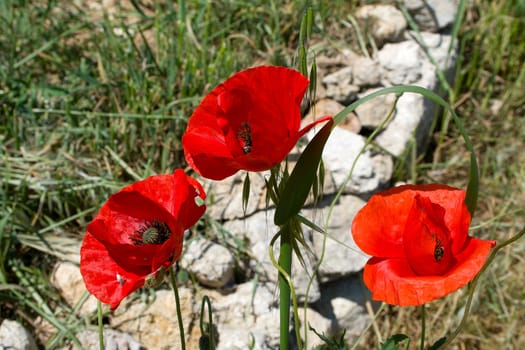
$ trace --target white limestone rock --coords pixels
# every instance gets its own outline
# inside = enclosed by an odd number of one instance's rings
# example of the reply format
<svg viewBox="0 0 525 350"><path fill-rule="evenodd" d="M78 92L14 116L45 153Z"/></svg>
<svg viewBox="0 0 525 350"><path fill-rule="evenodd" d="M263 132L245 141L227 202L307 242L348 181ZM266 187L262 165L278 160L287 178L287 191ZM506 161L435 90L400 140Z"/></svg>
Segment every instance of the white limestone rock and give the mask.
<svg viewBox="0 0 525 350"><path fill-rule="evenodd" d="M362 194L374 192L387 183L391 178L393 170L393 162L390 156L379 153L375 153L368 150L362 151L365 145L365 138L362 136L337 127L333 129L327 141L322 155L325 166L330 171L337 189L344 185L345 187L344 193ZM313 138L313 133L308 133L309 139ZM346 182L347 177L351 173L350 181ZM354 160L356 165L353 167Z"/></svg>
<svg viewBox="0 0 525 350"><path fill-rule="evenodd" d="M176 308L173 291L169 289L156 290L152 300L139 300L136 298L127 297L123 302L111 315L109 319L111 328L130 334L135 339L148 349L181 349L180 344L179 332ZM197 316L200 311L200 300L197 300L190 289L183 287L178 287L182 317L185 330L186 343L190 342L190 336L193 325L197 320Z"/></svg>
<svg viewBox="0 0 525 350"><path fill-rule="evenodd" d="M361 271L369 257L358 248L353 240L351 233L351 227L352 221L357 212L364 206L365 202L360 197L349 195L342 195L334 207L328 222L327 235L323 254L323 248L324 234L313 232L313 248L318 259L323 255L323 259L318 272L319 279L322 283L335 280ZM325 222L329 207L334 197L332 196L325 199L319 209L310 209L305 213L310 219L313 215L317 215L319 221Z"/></svg>
<svg viewBox="0 0 525 350"><path fill-rule="evenodd" d="M68 304L73 307L84 295L87 291L81 275L79 266L70 262L57 262L51 276L51 282ZM80 315L85 316L92 314L97 311L97 301L94 296L90 295L78 311Z"/></svg>
<svg viewBox="0 0 525 350"><path fill-rule="evenodd" d="M268 209L270 210L258 212L253 215L241 220L233 220L224 223L224 228L241 238L249 242L250 251L254 258L250 262L251 269L261 274L260 279L264 282L276 285L278 276L277 270L272 263L269 254L269 245L272 238L278 231L278 227L273 224L273 220L275 209ZM306 291L310 280L311 273L316 262L316 258L306 249L301 249L305 264L304 267L294 253L292 263L292 277L298 300L303 301L308 297L309 302L316 302L320 296L319 285L316 277L314 277L307 297ZM279 240L274 245L274 256L277 261L279 254ZM307 231L304 236L307 244L311 243L311 237Z"/></svg>
<svg viewBox="0 0 525 350"><path fill-rule="evenodd" d="M456 0L404 0L404 3L408 11L413 18L421 31L436 32L452 26L456 17L458 5Z"/></svg>
<svg viewBox="0 0 525 350"><path fill-rule="evenodd" d="M348 66L326 76L322 80L323 84L325 87L325 93L328 98L335 100L345 105L349 104L356 99L357 94L359 91L359 87L352 83L353 80L352 75L352 67Z"/></svg>
<svg viewBox="0 0 525 350"><path fill-rule="evenodd" d="M38 350L34 339L27 329L17 321L6 319L4 319L0 326L0 348L3 349L31 350Z"/></svg>
<svg viewBox="0 0 525 350"><path fill-rule="evenodd" d="M362 23L365 31L369 31L373 38L375 39L377 46L382 46L383 43L397 41L402 35L407 25L406 20L401 11L399 11L394 5L378 4L373 5L365 5L358 8L355 13L355 17Z"/></svg>
<svg viewBox="0 0 525 350"><path fill-rule="evenodd" d="M181 259L181 266L191 272L195 277L198 282L204 286L215 288L220 288L224 286L233 279L235 259L232 253L226 248L214 242L203 239L195 239L189 243Z"/></svg>
<svg viewBox="0 0 525 350"><path fill-rule="evenodd" d="M106 328L103 330L104 340L104 350L144 350L144 347L132 337L128 334L111 329ZM76 335L84 349L91 350L99 349L99 334L97 329L90 329L82 331ZM67 349L76 349L72 346Z"/></svg>
<svg viewBox="0 0 525 350"><path fill-rule="evenodd" d="M362 126L366 128L374 129L380 126L389 114L393 107L395 102L395 94L387 94L379 96L360 105L356 108L355 112ZM380 89L371 89L359 95L363 97L372 93Z"/></svg>
<svg viewBox="0 0 525 350"><path fill-rule="evenodd" d="M243 210L242 202L243 194L243 185L247 172L241 171L221 181L203 180L203 186L208 196L207 201L207 213L212 217L217 219L232 220L230 219L240 218L253 213L261 207L264 200L264 190L265 186L264 177L265 172L259 173L249 172L250 184L250 193L246 211Z"/></svg>

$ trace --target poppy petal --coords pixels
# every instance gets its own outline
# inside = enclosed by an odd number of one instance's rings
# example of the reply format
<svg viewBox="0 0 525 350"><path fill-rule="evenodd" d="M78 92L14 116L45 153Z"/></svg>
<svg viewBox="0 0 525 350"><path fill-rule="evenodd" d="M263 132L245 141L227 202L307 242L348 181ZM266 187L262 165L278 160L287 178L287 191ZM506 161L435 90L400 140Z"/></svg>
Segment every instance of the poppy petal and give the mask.
<svg viewBox="0 0 525 350"><path fill-rule="evenodd" d="M141 275L122 269L110 256L106 247L88 232L85 236L82 244L80 253L81 259L80 264L80 268L87 290L103 303L109 304L112 310L116 308L125 297L143 285L145 276Z"/></svg>
<svg viewBox="0 0 525 350"><path fill-rule="evenodd" d="M201 184L194 179L186 175L182 169L178 169L173 173L172 192L172 205L171 212L178 220L184 229L189 228L195 224L206 211L206 207L203 200L207 197ZM170 188L166 188L167 191Z"/></svg>
<svg viewBox="0 0 525 350"><path fill-rule="evenodd" d="M494 241L481 240L469 237L466 241L464 250L455 256L458 262L446 274L439 276L418 276L411 268L406 259L389 259L373 257L367 263L364 270L364 282L371 291L373 299L383 301L390 304L404 306L411 306L420 305L442 297L462 287L472 280L482 268L491 249L496 245Z"/></svg>
<svg viewBox="0 0 525 350"><path fill-rule="evenodd" d="M189 165L202 176L216 180L221 180L240 170L261 171L269 169L284 159L299 139L300 113L300 105L309 81L297 71L283 67L260 66L237 73L218 86L206 96L189 120L187 128L182 140L186 159Z"/></svg>
<svg viewBox="0 0 525 350"><path fill-rule="evenodd" d="M464 203L465 191L441 184L429 184L427 185L402 185L373 195L368 202L358 213L354 219L352 226L352 234L357 245L367 254L378 257L401 257L405 256L403 241L404 229L407 224L407 218L413 204L415 196L419 195L444 208L444 224L450 230L453 253L458 251L463 247L470 222L470 215Z"/></svg>

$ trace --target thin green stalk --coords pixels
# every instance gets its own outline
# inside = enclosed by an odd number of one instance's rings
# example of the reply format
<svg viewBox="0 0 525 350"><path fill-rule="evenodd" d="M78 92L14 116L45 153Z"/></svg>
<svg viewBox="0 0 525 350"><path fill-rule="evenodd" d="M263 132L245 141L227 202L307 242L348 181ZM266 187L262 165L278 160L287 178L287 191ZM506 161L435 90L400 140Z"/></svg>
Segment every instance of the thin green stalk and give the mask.
<svg viewBox="0 0 525 350"><path fill-rule="evenodd" d="M290 286L284 277L279 273L280 303L280 350L289 350L289 329L290 307ZM292 257L292 251L293 237L288 227L281 231L280 253L278 261L279 265L289 276L291 275Z"/></svg>
<svg viewBox="0 0 525 350"><path fill-rule="evenodd" d="M424 350L425 342L425 334L426 330L425 319L425 304L422 304L421 307L421 334L420 349L423 350Z"/></svg>
<svg viewBox="0 0 525 350"><path fill-rule="evenodd" d="M525 227L520 232L506 241L501 244L496 246L491 253L487 259L483 267L469 285L468 290L468 297L467 301L465 305L465 310L462 319L460 323L456 329L446 340L439 348L446 349L449 344L453 341L466 325L473 299L475 289L478 281L480 277L492 262L499 251L505 247L516 241L525 235Z"/></svg>
<svg viewBox="0 0 525 350"><path fill-rule="evenodd" d="M173 266L169 269L170 275L170 281L172 285L173 291L174 289L174 295L176 304L177 320L178 318L179 329L181 344L181 350L185 350L185 342L184 329L181 311L179 295L174 270L174 266Z"/></svg>
<svg viewBox="0 0 525 350"><path fill-rule="evenodd" d="M99 301L97 301L97 311L98 321L99 341L99 348L100 350L104 350L104 344L103 325L103 320L102 303Z"/></svg>
<svg viewBox="0 0 525 350"><path fill-rule="evenodd" d="M206 336L210 343L206 344L206 350L215 350L215 338L213 325L212 310L211 303L209 298L206 294L203 298L201 307L200 322L201 339ZM208 323L209 324L205 325L204 320L204 313L206 304L208 311ZM199 342L199 345L202 349L200 341Z"/></svg>

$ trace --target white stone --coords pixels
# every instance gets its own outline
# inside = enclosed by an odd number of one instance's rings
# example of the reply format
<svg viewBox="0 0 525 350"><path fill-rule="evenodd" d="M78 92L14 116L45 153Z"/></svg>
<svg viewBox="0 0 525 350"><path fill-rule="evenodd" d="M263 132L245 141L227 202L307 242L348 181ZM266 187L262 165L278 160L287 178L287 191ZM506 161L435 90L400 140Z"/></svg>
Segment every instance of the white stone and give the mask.
<svg viewBox="0 0 525 350"><path fill-rule="evenodd" d="M395 101L395 94L388 94L379 96L360 105L355 109L355 113L356 113L359 119L362 126L366 128L374 129L380 126L384 121L387 117L391 111ZM371 89L360 95L362 97L371 94L379 89ZM392 113L396 113L393 110Z"/></svg>
<svg viewBox="0 0 525 350"><path fill-rule="evenodd" d="M436 105L419 94L405 93L400 98L396 107L396 112L393 119L382 133L378 135L375 141L382 147L397 157L406 151L411 142L415 142L419 149L428 138L428 133L434 117ZM387 79L386 84L413 84L436 92L440 82L436 75L437 69L416 42L411 40L396 44L387 44L379 53L379 59L386 72ZM444 74L445 78L450 79L453 72L456 58L454 49L449 55L450 36L428 33L424 33L421 38L428 46L429 51L437 65ZM407 61L403 64L402 54L396 55L395 52L405 50Z"/></svg>
<svg viewBox="0 0 525 350"><path fill-rule="evenodd" d="M180 339L175 301L173 290L156 290L153 300L146 301L142 301L128 297L123 302L112 314L110 318L110 327L129 334L148 349L180 349ZM200 304L195 299L190 289L182 287L178 287L182 315L185 331L186 343L190 341L191 328L197 320L196 315L200 310Z"/></svg>
<svg viewBox="0 0 525 350"><path fill-rule="evenodd" d="M266 286L260 283L252 282L247 282L237 286L235 292L223 296L216 294L210 295L214 316L214 323L216 324L218 331L219 342L217 346L217 350L244 349L248 349L252 344L254 349L268 350L273 349L278 345L279 337L279 315L277 301L277 295Z"/></svg>
<svg viewBox="0 0 525 350"><path fill-rule="evenodd" d="M278 231L278 227L273 224L273 220L275 209L268 209L270 210L258 212L253 215L241 220L234 220L224 223L224 228L238 236L248 241L251 253L254 258L250 261L251 269L262 275L260 277L263 282L268 282L275 285L277 284L278 274L277 270L272 263L269 254L269 247L271 239ZM292 259L292 279L298 300L302 302L308 296L308 302L314 302L320 297L319 287L317 278L313 278L311 287L307 296L306 295L307 288L310 280L312 270L316 263L315 257L303 248L301 251L307 268L303 267L294 253ZM274 245L274 256L277 262L279 255L279 238ZM309 235L305 234L305 239L308 245L311 239Z"/></svg>
<svg viewBox="0 0 525 350"><path fill-rule="evenodd" d="M364 330L371 320L366 310L365 304L370 298L370 293L367 288L363 285L361 274L355 274L331 283L323 284L321 301L313 307L323 316L334 320L334 325L333 332L338 333L346 329L346 339L349 343L353 343L359 334Z"/></svg>
<svg viewBox="0 0 525 350"><path fill-rule="evenodd" d="M249 172L250 184L250 192L248 201L246 211L243 210L243 186L247 172L242 171L232 176L220 181L204 180L203 185L208 195L207 202L207 213L212 217L218 219L223 219L227 220L244 217L245 215L249 215L256 211L261 205L263 198L265 184L264 179L264 173Z"/></svg>
<svg viewBox="0 0 525 350"><path fill-rule="evenodd" d="M366 5L358 8L355 13L355 17L363 23L365 31L369 31L375 40L377 45L380 46L384 43L398 40L401 36L407 25L407 23L401 11L391 5L378 4L376 5Z"/></svg>
<svg viewBox="0 0 525 350"><path fill-rule="evenodd" d="M51 282L68 304L72 307L76 306L77 302L87 293L87 291L80 272L80 269L77 265L70 262L57 262L51 276ZM86 316L94 313L97 309L97 301L94 296L90 295L78 311L80 315Z"/></svg>
<svg viewBox="0 0 525 350"><path fill-rule="evenodd" d="M399 43L391 44L386 44L378 53L378 58L383 71L383 83L385 86L406 84L411 84L419 80L422 74L421 70L422 66L420 58L420 46L414 41L408 40Z"/></svg>
<svg viewBox="0 0 525 350"><path fill-rule="evenodd" d="M4 319L0 326L0 348L3 349L30 350L36 350L37 348L35 341L31 335L21 324L14 320Z"/></svg>
<svg viewBox="0 0 525 350"><path fill-rule="evenodd" d="M350 195L343 195L339 199L328 219L328 223L326 241L323 234L316 232L313 233L313 249L319 260L322 255L324 255L318 272L320 281L325 282L335 280L354 273L361 271L369 257L358 248L353 240L351 233L351 225L354 217L359 210L364 206L365 202L358 197ZM317 213L309 211L308 218L315 214L325 222L329 207L334 197L332 196L325 199ZM323 240L325 245L323 254Z"/></svg>
<svg viewBox="0 0 525 350"><path fill-rule="evenodd" d="M104 350L141 350L145 348L128 334L105 328L103 331L104 339ZM84 330L77 334L76 335L84 349L99 349L99 335L98 330Z"/></svg>
<svg viewBox="0 0 525 350"><path fill-rule="evenodd" d="M381 78L381 72L379 62L370 58L362 56L358 56L349 62L352 68L353 76L353 84L362 87L376 86L380 84Z"/></svg>
<svg viewBox="0 0 525 350"><path fill-rule="evenodd" d="M458 4L456 0L403 0L408 11L418 26L420 31L429 31L434 32L449 27L454 23L457 13Z"/></svg>
<svg viewBox="0 0 525 350"><path fill-rule="evenodd" d="M353 84L352 83L352 67L346 67L328 75L322 79L323 84L326 90L326 96L339 102L345 105L351 103L356 97L357 92L359 91L359 87Z"/></svg>
<svg viewBox="0 0 525 350"><path fill-rule="evenodd" d="M334 100L328 99L320 99L311 107L309 112L303 119L301 124L304 126L307 125L313 121L320 118L324 116L335 116L345 108L345 106L338 102ZM339 125L339 126L356 133L360 132L361 126L360 121L354 113L349 113L345 118Z"/></svg>
<svg viewBox="0 0 525 350"><path fill-rule="evenodd" d="M202 239L195 239L190 242L183 255L181 261L181 266L194 274L195 277L199 283L205 286L216 288L221 288L233 279L233 272L235 264L235 259L232 253L226 248L214 242Z"/></svg>
<svg viewBox="0 0 525 350"><path fill-rule="evenodd" d="M303 318L304 313L301 309L299 313L301 320L301 330L300 334L303 341L303 347L306 349L313 349L321 345L325 344L323 340L321 340L317 334L310 330L310 325L318 334L325 335L329 335L333 333L334 321L326 317L325 317L315 310L308 307L306 315L306 323ZM305 327L306 329L306 340L305 337Z"/></svg>
<svg viewBox="0 0 525 350"><path fill-rule="evenodd" d="M326 168L330 170L335 184L338 189L345 185L345 193L369 193L375 191L389 181L391 177L393 169L393 163L390 157L382 154L375 154L368 150L362 151L365 144L365 138L362 136L337 127L333 129L326 143L323 153L323 160ZM350 181L345 181L350 173L351 174ZM313 133L308 133L309 138L313 138ZM355 160L355 167L352 166Z"/></svg>

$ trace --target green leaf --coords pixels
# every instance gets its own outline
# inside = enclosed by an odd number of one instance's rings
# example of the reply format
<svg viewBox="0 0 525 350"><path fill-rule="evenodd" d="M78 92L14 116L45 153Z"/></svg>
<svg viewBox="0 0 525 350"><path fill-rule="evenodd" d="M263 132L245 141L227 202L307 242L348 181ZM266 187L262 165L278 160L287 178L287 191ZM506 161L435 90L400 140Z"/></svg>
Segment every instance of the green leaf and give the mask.
<svg viewBox="0 0 525 350"><path fill-rule="evenodd" d="M429 347L429 350L436 350L440 348L443 345L447 338L445 337L441 337L443 338L438 339L434 344Z"/></svg>
<svg viewBox="0 0 525 350"><path fill-rule="evenodd" d="M403 334L397 334L393 335L383 342L378 346L378 350L398 350L399 348L400 343L406 340L407 341L403 349L408 349L410 343L410 339L407 335Z"/></svg>
<svg viewBox="0 0 525 350"><path fill-rule="evenodd" d="M303 46L299 48L299 70L305 77L309 77L308 76L307 59L306 50L304 46Z"/></svg>
<svg viewBox="0 0 525 350"><path fill-rule="evenodd" d="M325 144L331 132L333 121L331 118L326 125L319 131L305 149L294 168L281 194L279 202L277 206L274 218L274 223L279 226L284 224L291 218L297 214L303 206L310 190L315 179L316 173L322 154Z"/></svg>
<svg viewBox="0 0 525 350"><path fill-rule="evenodd" d="M243 186L242 199L242 205L243 213L245 216L246 212L250 194L250 183L249 172L246 172L246 174Z"/></svg>
<svg viewBox="0 0 525 350"><path fill-rule="evenodd" d="M310 6L309 6L306 11L306 36L307 40L310 40L312 32L313 24L313 8Z"/></svg>
<svg viewBox="0 0 525 350"><path fill-rule="evenodd" d="M315 100L317 84L317 67L316 62L314 57L314 59L310 70L309 81L310 79L309 88L309 97L311 101Z"/></svg>

